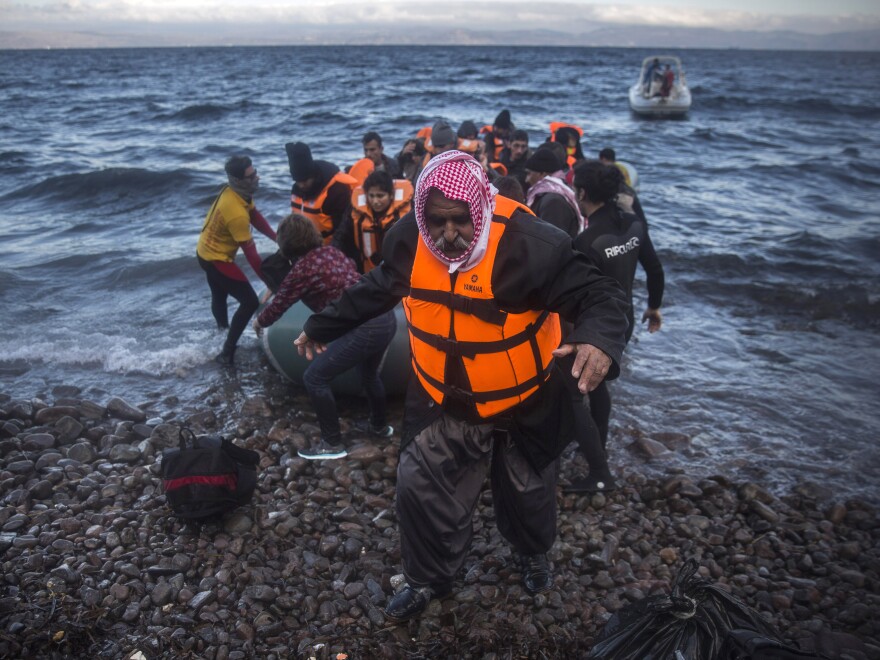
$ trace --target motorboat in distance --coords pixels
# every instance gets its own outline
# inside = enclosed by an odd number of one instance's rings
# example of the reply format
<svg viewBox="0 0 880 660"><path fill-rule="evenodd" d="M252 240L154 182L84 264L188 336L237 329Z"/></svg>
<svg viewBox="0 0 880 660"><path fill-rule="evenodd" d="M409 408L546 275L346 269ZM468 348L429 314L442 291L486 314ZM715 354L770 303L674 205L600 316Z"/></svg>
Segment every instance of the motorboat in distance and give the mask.
<svg viewBox="0 0 880 660"><path fill-rule="evenodd" d="M670 117L683 116L689 111L691 104L691 95L687 85L680 59L674 56L657 55L644 58L638 81L629 89L629 101L632 111L643 116Z"/></svg>

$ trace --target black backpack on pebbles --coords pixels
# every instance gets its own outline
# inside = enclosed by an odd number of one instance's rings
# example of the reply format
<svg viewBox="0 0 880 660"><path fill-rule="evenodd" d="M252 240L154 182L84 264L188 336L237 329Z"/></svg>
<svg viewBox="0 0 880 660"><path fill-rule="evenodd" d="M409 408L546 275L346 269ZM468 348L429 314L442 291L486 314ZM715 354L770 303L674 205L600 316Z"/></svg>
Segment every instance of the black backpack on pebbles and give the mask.
<svg viewBox="0 0 880 660"><path fill-rule="evenodd" d="M167 502L176 517L188 521L202 522L212 518L216 518L250 501L256 486L259 455L254 451L240 447L219 435L204 435L196 437L191 429L181 429L179 448L167 449L162 452L161 469L163 488Z"/></svg>

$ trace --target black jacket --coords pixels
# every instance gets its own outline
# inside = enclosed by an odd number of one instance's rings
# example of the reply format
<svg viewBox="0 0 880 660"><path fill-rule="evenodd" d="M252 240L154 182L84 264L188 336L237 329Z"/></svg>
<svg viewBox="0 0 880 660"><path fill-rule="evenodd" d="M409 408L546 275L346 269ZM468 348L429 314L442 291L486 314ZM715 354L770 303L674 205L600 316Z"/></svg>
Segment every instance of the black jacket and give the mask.
<svg viewBox="0 0 880 660"><path fill-rule="evenodd" d="M351 201L351 189L346 183L336 182L330 186L327 196L321 209L322 212L331 217L334 230L338 227ZM291 193L302 197L306 200L317 197L339 170L337 166L329 162L321 160L313 161L318 169L316 181L308 196L304 195L298 183L292 184Z"/></svg>
<svg viewBox="0 0 880 660"><path fill-rule="evenodd" d="M516 313L531 310L555 311L575 326L564 342L569 343L589 343L603 350L613 361L607 378L615 378L619 372L619 362L625 343L627 304L623 293L615 281L602 275L584 255L573 250L570 238L563 232L518 210L508 220L495 215L494 222L506 222L507 227L500 241L492 274L492 286L496 301L503 310ZM307 320L303 329L312 340L325 343L340 337L351 328L396 306L409 292L411 274L419 235L414 213L409 213L390 229L383 242L384 262L343 293L341 298ZM556 372L534 395L495 422L508 430L534 466L539 469L553 462L571 438L571 414L570 397L565 394L561 374ZM411 373L402 432L402 447L441 414L441 407L436 405ZM444 407L447 413L476 422L483 421L460 401L449 398Z"/></svg>
<svg viewBox="0 0 880 660"><path fill-rule="evenodd" d="M661 307L665 283L663 268L649 235L647 223L634 215L623 212L614 203L606 203L588 218L588 228L575 239L574 247L588 256L604 274L614 278L624 290L630 304L628 316L627 342L631 336L634 325L632 306L632 292L637 262L641 264L646 274L648 294L648 306L655 309Z"/></svg>
<svg viewBox="0 0 880 660"><path fill-rule="evenodd" d="M576 212L568 202L564 196L554 192L548 192L536 197L532 209L535 214L543 220L555 226L568 234L571 239L575 238L581 230L580 221Z"/></svg>

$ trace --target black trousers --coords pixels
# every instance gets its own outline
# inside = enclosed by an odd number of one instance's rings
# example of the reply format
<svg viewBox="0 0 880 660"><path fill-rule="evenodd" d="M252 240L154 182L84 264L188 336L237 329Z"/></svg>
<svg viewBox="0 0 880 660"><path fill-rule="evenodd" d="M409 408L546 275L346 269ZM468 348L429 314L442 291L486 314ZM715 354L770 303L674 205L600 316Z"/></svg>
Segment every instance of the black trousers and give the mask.
<svg viewBox="0 0 880 660"><path fill-rule="evenodd" d="M220 328L229 328L224 346L224 351L233 351L239 339L251 318L259 306L259 299L253 288L246 279L242 280L234 279L223 274L212 263L197 256L199 264L206 274L207 281L211 292L211 307L214 318ZM227 300L231 295L239 304L230 324L228 320Z"/></svg>
<svg viewBox="0 0 880 660"><path fill-rule="evenodd" d="M531 466L506 433L495 433L493 423L474 425L444 414L406 445L401 454L398 466L397 501L403 567L408 583L415 587L449 585L464 562L473 537L472 519L486 476L490 474L496 520L499 530L517 552L524 554L546 553L556 538L556 489L558 461L552 463L539 473Z"/></svg>

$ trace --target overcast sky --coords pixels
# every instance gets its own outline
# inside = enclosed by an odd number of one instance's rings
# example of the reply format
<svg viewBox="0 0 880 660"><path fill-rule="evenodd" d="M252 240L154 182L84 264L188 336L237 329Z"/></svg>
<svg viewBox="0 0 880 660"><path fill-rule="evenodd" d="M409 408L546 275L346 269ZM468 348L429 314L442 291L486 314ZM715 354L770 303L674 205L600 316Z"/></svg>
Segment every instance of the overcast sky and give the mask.
<svg viewBox="0 0 880 660"><path fill-rule="evenodd" d="M645 25L679 27L711 27L729 30L792 30L815 34L880 28L880 0L575 0L551 2L511 0L485 0L449 3L426 0L351 1L325 0L0 0L0 30L72 30L133 29L161 34L164 29L196 24L208 27L213 24L287 24L306 27L329 27L339 24L364 26L402 22L435 25L438 17L449 16L456 25L514 27L576 30L588 23Z"/></svg>

